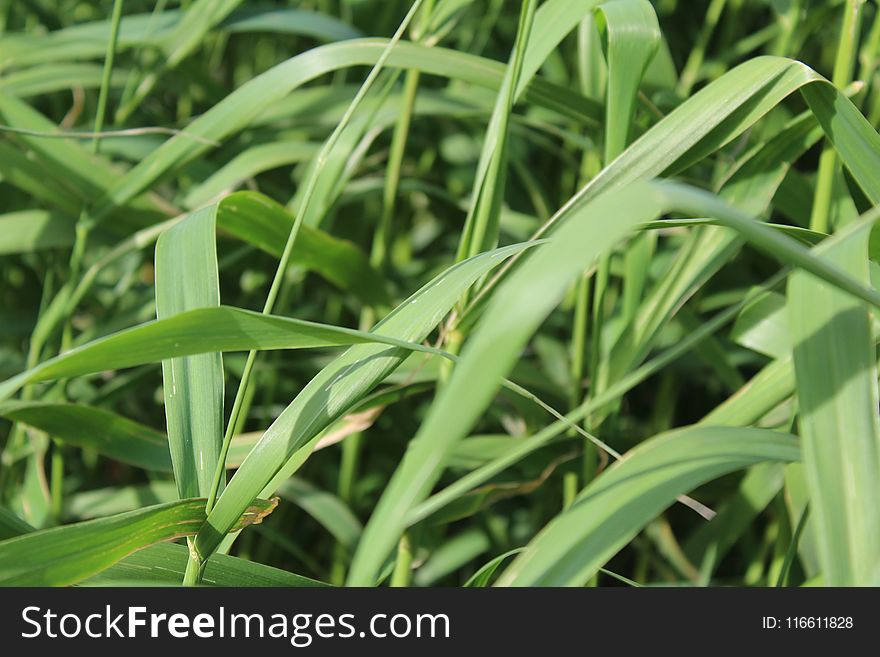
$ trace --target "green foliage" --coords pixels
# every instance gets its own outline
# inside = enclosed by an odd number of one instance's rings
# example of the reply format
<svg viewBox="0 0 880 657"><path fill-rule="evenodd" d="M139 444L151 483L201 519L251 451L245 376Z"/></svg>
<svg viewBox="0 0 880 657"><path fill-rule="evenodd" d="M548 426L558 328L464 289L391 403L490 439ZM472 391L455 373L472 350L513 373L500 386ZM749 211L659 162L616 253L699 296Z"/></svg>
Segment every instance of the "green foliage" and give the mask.
<svg viewBox="0 0 880 657"><path fill-rule="evenodd" d="M877 365L880 189L880 6L828 0L803 3L617 0L525 0L486 10L486 3L422 0L268 3L59 0L49 12L34 3L12 3L0 25L0 585L192 585L249 586L394 585L726 585L880 585L880 426Z"/></svg>

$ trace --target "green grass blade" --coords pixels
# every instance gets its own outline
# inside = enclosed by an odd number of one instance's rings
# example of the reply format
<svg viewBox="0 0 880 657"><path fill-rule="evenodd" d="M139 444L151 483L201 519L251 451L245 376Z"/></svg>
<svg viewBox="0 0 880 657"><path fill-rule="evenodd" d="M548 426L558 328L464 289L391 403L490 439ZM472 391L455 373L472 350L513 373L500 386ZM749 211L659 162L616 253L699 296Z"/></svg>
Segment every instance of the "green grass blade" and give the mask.
<svg viewBox="0 0 880 657"><path fill-rule="evenodd" d="M109 20L72 25L49 33L5 34L0 47L0 63L5 68L18 68L50 63L54 66L68 62L98 58L104 55L111 28ZM216 30L232 33L253 33L270 32L305 36L327 41L333 41L361 37L362 33L343 21L329 15L301 9L265 7L242 7L235 10L217 25ZM126 15L121 24L117 49L121 52L138 48L158 48L178 27L185 12L175 9L167 9L159 14L146 13Z"/></svg>
<svg viewBox="0 0 880 657"><path fill-rule="evenodd" d="M0 216L0 230L2 234L0 238L0 255L6 255L16 253L27 253L52 248L70 246L73 242L74 231L72 221L65 217L58 214L42 210L24 210Z"/></svg>
<svg viewBox="0 0 880 657"><path fill-rule="evenodd" d="M321 144L297 140L286 140L254 146L238 154L214 172L200 184L189 192L182 204L189 209L196 209L211 202L215 198L236 187L249 178L267 170L308 160L317 154Z"/></svg>
<svg viewBox="0 0 880 657"><path fill-rule="evenodd" d="M171 472L171 464L168 439L165 434L105 410L77 404L33 401L0 403L0 416L38 429L67 444L89 449L124 463L149 470Z"/></svg>
<svg viewBox="0 0 880 657"><path fill-rule="evenodd" d="M148 547L126 557L107 569L78 583L82 586L174 586L179 584L185 572L188 554L186 546L170 543L163 543ZM325 583L287 571L231 556L216 553L206 564L201 584L205 586L229 587L326 587Z"/></svg>
<svg viewBox="0 0 880 657"><path fill-rule="evenodd" d="M0 92L21 98L26 98L68 89L72 87L81 87L85 89L99 88L102 82L103 66L94 64L58 63L28 69L12 73L0 80ZM116 69L111 76L109 84L110 88L119 88L124 82L125 71Z"/></svg>
<svg viewBox="0 0 880 657"><path fill-rule="evenodd" d="M6 508L0 507L0 541L36 531L33 527Z"/></svg>
<svg viewBox="0 0 880 657"><path fill-rule="evenodd" d="M659 47L661 36L656 14L650 2L646 0L612 0L598 4L595 11L597 24L603 43L608 64L608 83L606 97L605 146L605 160L609 162L623 152L628 144L638 91L643 76Z"/></svg>
<svg viewBox="0 0 880 657"><path fill-rule="evenodd" d="M505 561L511 557L521 552L523 548L517 548L504 553L494 558L479 569L464 585L465 587L482 588L488 587L492 577Z"/></svg>
<svg viewBox="0 0 880 657"><path fill-rule="evenodd" d="M342 289L358 296L365 304L372 305L389 303L385 282L362 251L352 243L335 237L317 228L301 225L297 245L291 256L291 264L315 272ZM287 209L264 195L254 192L237 192L226 197L218 203L217 224L219 229L253 245L276 257L281 257L285 241L294 223L294 217Z"/></svg>
<svg viewBox="0 0 880 657"><path fill-rule="evenodd" d="M880 178L872 166L880 156L880 137L845 96L814 71L802 63L775 57L760 57L740 65L686 101L636 141L564 205L541 230L540 235L567 220L574 208L605 192L623 187L633 182L684 169L732 140L792 93L802 91L827 135L833 133L835 146L868 197L880 203Z"/></svg>
<svg viewBox="0 0 880 657"><path fill-rule="evenodd" d="M803 441L804 460L824 582L831 586L880 585L880 526L875 503L880 495L880 419L878 413L876 350L871 328L871 315L863 303L802 273L792 275L789 290L789 314L799 406L799 425ZM863 227L856 236L827 251L826 256L862 282L868 280L868 227Z"/></svg>
<svg viewBox="0 0 880 657"><path fill-rule="evenodd" d="M510 117L515 103L518 84L533 25L536 1L526 0L522 3L517 35L503 83L499 92L485 136L476 173L470 206L460 238L458 258L463 259L493 248L498 245L499 214L507 177L507 155Z"/></svg>
<svg viewBox="0 0 880 657"><path fill-rule="evenodd" d="M251 311L221 306L187 311L163 320L153 321L88 343L47 361L0 384L0 401L7 399L27 383L65 378L158 362L167 359L216 352L346 346L354 344L377 343L395 347L406 351L437 352L430 348L392 336L283 317L262 314Z"/></svg>
<svg viewBox="0 0 880 657"><path fill-rule="evenodd" d="M205 519L203 499L188 499L118 515L30 533L0 542L0 586L60 586L74 584L107 568L129 554L152 544L195 534ZM272 503L261 501L251 508L239 525L244 526L258 522L275 507Z"/></svg>
<svg viewBox="0 0 880 657"><path fill-rule="evenodd" d="M783 358L790 355L792 346L786 314L786 299L782 294L770 292L756 296L743 310L738 317L731 332L731 338L741 345L773 358Z"/></svg>
<svg viewBox="0 0 880 657"><path fill-rule="evenodd" d="M217 352L162 360L164 401L169 441L175 477L181 498L208 495L219 456L223 433L224 372L221 353ZM195 212L163 233L157 242L155 262L156 316L161 320L192 309L219 307L220 299L215 232L216 206Z"/></svg>
<svg viewBox="0 0 880 657"><path fill-rule="evenodd" d="M502 574L497 586L581 586L645 525L678 497L707 481L744 467L767 461L795 461L800 457L797 439L789 435L758 429L711 427L694 427L663 434L645 442L600 476L579 495L576 502L547 526Z"/></svg>
<svg viewBox="0 0 880 657"><path fill-rule="evenodd" d="M266 32L306 36L324 41L338 41L361 37L362 33L356 28L333 16L311 10L281 7L242 7L233 11L228 18L219 24L218 29L234 33Z"/></svg>
<svg viewBox="0 0 880 657"><path fill-rule="evenodd" d="M533 332L561 299L564 291L576 275L640 223L672 209L713 216L787 264L803 268L876 305L880 300L880 295L825 260L816 257L798 243L735 211L712 195L666 181L633 185L616 193L602 195L592 204L585 205L582 215L560 227L553 240L526 263L495 293L475 334L467 344L448 386L440 393L368 523L352 566L349 583L363 585L373 582L394 541L405 526L408 512L424 499L440 475L450 449L462 439L482 413ZM613 213L622 219L611 225L605 218Z"/></svg>
<svg viewBox="0 0 880 657"><path fill-rule="evenodd" d="M615 0L598 5L594 12L596 27L601 39L607 65L607 77L605 93L605 122L603 163L611 162L623 152L629 143L636 106L636 98L645 72L657 52L661 37L656 15L652 5L644 0ZM602 392L607 383L607 371L602 365L601 355L605 350L603 337L606 326L607 289L609 280L610 253L600 260L592 291L592 325L590 330L589 363L588 370L593 381L590 394L594 395ZM640 279L648 269L642 259L650 256L653 235L638 236L627 251L624 275L624 303L630 316L642 292L644 281ZM580 305L585 308L587 287L581 287ZM576 328L580 334L583 328Z"/></svg>
<svg viewBox="0 0 880 657"><path fill-rule="evenodd" d="M536 10L533 29L534 38L530 40L528 47L525 51L522 72L517 91L517 97L537 73L540 68L560 43L593 9L602 0L547 0Z"/></svg>

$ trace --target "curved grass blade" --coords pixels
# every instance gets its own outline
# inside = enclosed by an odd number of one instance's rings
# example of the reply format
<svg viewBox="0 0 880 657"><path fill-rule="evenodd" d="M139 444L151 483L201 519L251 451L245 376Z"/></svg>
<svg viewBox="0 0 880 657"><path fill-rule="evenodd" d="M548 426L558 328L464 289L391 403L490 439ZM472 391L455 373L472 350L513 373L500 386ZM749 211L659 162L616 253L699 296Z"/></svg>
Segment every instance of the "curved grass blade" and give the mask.
<svg viewBox="0 0 880 657"><path fill-rule="evenodd" d="M522 552L524 548L517 548L506 552L494 558L483 566L470 578L465 582L464 587L483 588L488 587L491 580L494 574L507 559Z"/></svg>
<svg viewBox="0 0 880 657"><path fill-rule="evenodd" d="M797 439L792 436L761 429L712 427L693 427L660 435L640 445L601 475L579 495L575 503L548 525L501 575L497 586L581 586L646 524L681 495L706 482L729 472L766 461L795 461L800 457Z"/></svg>
<svg viewBox="0 0 880 657"><path fill-rule="evenodd" d="M597 4L595 11L596 21L603 43L609 68L606 101L605 146L606 159L612 159L624 151L629 141L637 94L643 75L656 54L662 38L653 5L646 0L611 0Z"/></svg>
<svg viewBox="0 0 880 657"><path fill-rule="evenodd" d="M332 15L304 9L281 7L242 7L233 11L230 16L219 24L218 29L234 33L270 32L291 35L301 35L325 41L338 41L362 37L362 32Z"/></svg>
<svg viewBox="0 0 880 657"><path fill-rule="evenodd" d="M167 141L116 182L95 206L95 215L102 217L115 207L124 205L170 171L206 151L209 147L191 137L220 141L246 126L263 112L266 105L285 96L303 84L332 71L359 65L374 65L389 42L381 39L358 39L315 48L276 66L245 84L186 127L188 137L178 136ZM385 66L419 69L423 73L450 77L490 88L501 87L505 66L491 60L441 48L400 42L391 53ZM561 87L538 79L524 91L526 101L539 103L567 116L573 116L589 122L597 119L600 114L596 104ZM255 97L262 98L260 103L252 102Z"/></svg>
<svg viewBox="0 0 880 657"><path fill-rule="evenodd" d="M184 207L195 209L211 202L214 198L239 185L244 181L260 173L274 168L309 160L319 151L320 147L318 143L297 140L286 140L257 145L247 149L235 156L187 194L183 202Z"/></svg>

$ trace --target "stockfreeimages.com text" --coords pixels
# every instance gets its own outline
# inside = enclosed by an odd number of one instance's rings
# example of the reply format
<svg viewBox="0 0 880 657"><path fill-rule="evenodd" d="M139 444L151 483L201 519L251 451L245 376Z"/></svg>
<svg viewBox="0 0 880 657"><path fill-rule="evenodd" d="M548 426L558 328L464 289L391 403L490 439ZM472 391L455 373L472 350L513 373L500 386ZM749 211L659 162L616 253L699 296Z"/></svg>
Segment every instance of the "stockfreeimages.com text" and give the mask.
<svg viewBox="0 0 880 657"><path fill-rule="evenodd" d="M183 614L150 613L144 606L127 607L124 611L113 610L108 604L102 612L86 614L67 613L60 614L32 605L21 610L25 628L20 635L24 638L48 637L53 638L145 638L150 637L197 638L266 638L287 639L294 647L307 647L317 638L450 638L450 618L445 614L374 614L363 624L358 623L355 614L317 614L307 613L287 614L231 613L221 606L213 613Z"/></svg>

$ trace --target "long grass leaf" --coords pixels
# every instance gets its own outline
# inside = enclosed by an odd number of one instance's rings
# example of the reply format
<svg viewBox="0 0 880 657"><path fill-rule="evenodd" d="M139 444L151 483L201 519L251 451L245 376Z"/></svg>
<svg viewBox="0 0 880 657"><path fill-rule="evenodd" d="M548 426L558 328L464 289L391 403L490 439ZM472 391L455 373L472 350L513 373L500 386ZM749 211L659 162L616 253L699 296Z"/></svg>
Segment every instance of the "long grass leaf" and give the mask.
<svg viewBox="0 0 880 657"><path fill-rule="evenodd" d="M799 424L803 440L804 460L824 581L826 585L847 586L877 585L880 581L880 524L874 503L880 495L880 419L878 409L876 350L871 328L871 314L863 303L804 274L798 273L792 277L789 288L789 313L799 408ZM835 263L863 281L868 281L868 247L869 227L863 227L860 233L827 254Z"/></svg>
<svg viewBox="0 0 880 657"><path fill-rule="evenodd" d="M0 583L7 586L54 586L74 584L110 566L129 554L152 544L195 534L204 521L204 499L188 499L118 515L30 533L0 542ZM239 528L262 520L263 516L275 507L272 503L263 501L254 505L240 520Z"/></svg>
<svg viewBox="0 0 880 657"><path fill-rule="evenodd" d="M219 458L222 436L224 381L222 355L216 352L163 360L162 364L165 413L173 467L181 499L208 495ZM166 319L183 312L204 308L217 308L220 304L219 278L215 242L216 205L192 214L163 233L157 242L155 262L157 319Z"/></svg>

